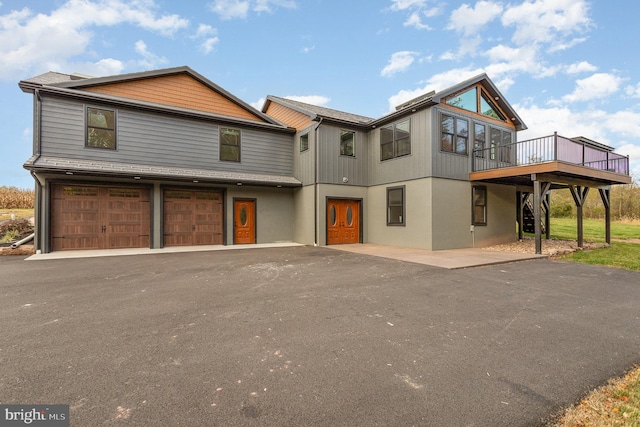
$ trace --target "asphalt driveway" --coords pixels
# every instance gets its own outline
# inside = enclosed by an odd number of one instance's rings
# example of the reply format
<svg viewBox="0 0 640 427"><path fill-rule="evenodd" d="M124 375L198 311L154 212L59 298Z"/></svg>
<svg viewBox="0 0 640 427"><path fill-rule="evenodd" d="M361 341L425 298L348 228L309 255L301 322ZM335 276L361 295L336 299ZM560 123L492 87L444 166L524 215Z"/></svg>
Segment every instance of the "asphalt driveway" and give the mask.
<svg viewBox="0 0 640 427"><path fill-rule="evenodd" d="M171 426L534 426L596 386L640 363L640 273L554 261L544 259L460 270L451 270L322 248L295 247L287 248L165 254L24 262L22 257L0 257L0 403L71 404L71 426L120 425Z"/></svg>

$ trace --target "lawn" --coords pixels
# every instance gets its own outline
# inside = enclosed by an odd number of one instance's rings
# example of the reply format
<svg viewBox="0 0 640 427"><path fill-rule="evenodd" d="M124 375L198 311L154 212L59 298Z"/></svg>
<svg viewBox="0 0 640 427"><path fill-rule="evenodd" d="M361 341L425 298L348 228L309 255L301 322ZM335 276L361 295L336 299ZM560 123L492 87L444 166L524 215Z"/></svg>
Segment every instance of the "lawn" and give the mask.
<svg viewBox="0 0 640 427"><path fill-rule="evenodd" d="M550 226L552 238L567 240L577 240L577 220L574 218L551 218L551 222ZM640 239L640 221L611 221L611 233L612 239ZM605 242L605 220L583 219L583 233L585 241L594 242Z"/></svg>
<svg viewBox="0 0 640 427"><path fill-rule="evenodd" d="M608 384L593 391L578 404L566 411L560 419L549 424L550 427L620 426L640 427L640 367L637 367L621 378L613 379ZM586 251L576 252L560 257L564 260L640 271L640 245L637 241L640 237L640 222L611 222L612 243L610 247ZM551 218L551 234L553 238L572 240L576 240L576 219ZM583 229L585 241L603 242L605 234L605 221L591 220L584 220ZM618 241L636 239L628 242Z"/></svg>

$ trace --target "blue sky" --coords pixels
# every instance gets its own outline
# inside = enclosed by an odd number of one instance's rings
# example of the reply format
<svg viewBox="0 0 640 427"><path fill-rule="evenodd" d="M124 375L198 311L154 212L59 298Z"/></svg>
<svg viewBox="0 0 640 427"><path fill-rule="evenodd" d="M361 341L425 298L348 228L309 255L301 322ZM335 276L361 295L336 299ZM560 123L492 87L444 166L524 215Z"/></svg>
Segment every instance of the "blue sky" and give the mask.
<svg viewBox="0 0 640 427"><path fill-rule="evenodd" d="M348 1L326 0L217 0L189 1L149 0L82 0L26 1L0 0L0 184L30 189L34 181L22 167L32 150L32 96L19 91L18 81L49 71L100 76L187 65L258 109L268 94L287 97L371 117L380 117L400 103L433 89L441 90L485 71L529 127L518 135L519 140L557 133L567 137L584 136L615 147L617 152L630 156L636 182L640 177L640 56L635 53L640 31L636 17L640 4L628 1L625 6L602 1L572 0L483 1L387 0Z"/></svg>

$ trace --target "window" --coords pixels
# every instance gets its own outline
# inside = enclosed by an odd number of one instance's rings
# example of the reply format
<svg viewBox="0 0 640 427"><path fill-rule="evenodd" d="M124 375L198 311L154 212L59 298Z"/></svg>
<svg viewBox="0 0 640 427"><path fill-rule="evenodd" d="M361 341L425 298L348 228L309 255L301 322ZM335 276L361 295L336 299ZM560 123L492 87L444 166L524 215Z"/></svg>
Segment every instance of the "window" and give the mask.
<svg viewBox="0 0 640 427"><path fill-rule="evenodd" d="M387 225L405 225L405 186L393 187L387 188Z"/></svg>
<svg viewBox="0 0 640 427"><path fill-rule="evenodd" d="M95 108L87 108L87 117L86 121L87 125L87 131L86 146L89 147L101 148L115 150L116 146L115 117L115 111Z"/></svg>
<svg viewBox="0 0 640 427"><path fill-rule="evenodd" d="M499 129L491 127L490 132L490 156L491 160L497 160L503 162L512 163L511 154L512 132Z"/></svg>
<svg viewBox="0 0 640 427"><path fill-rule="evenodd" d="M449 115L443 114L441 118L441 150L443 151L466 155L468 154L469 121L468 120L455 117Z"/></svg>
<svg viewBox="0 0 640 427"><path fill-rule="evenodd" d="M340 132L340 155L347 156L355 156L355 132L342 130Z"/></svg>
<svg viewBox="0 0 640 427"><path fill-rule="evenodd" d="M507 121L506 117L496 105L491 98L480 85L478 85L450 97L445 100L446 104L472 112L480 114L487 117L505 122Z"/></svg>
<svg viewBox="0 0 640 427"><path fill-rule="evenodd" d="M477 112L477 90L475 87L471 89L457 95L446 100L447 104L463 109L474 112Z"/></svg>
<svg viewBox="0 0 640 427"><path fill-rule="evenodd" d="M309 148L309 134L307 133L305 134L300 136L300 152L303 152L308 150Z"/></svg>
<svg viewBox="0 0 640 427"><path fill-rule="evenodd" d="M220 160L225 161L229 161L240 162L241 154L241 134L240 130L228 128L221 128L220 133Z"/></svg>
<svg viewBox="0 0 640 427"><path fill-rule="evenodd" d="M472 189L472 219L473 225L487 225L487 188L483 186L473 186Z"/></svg>
<svg viewBox="0 0 640 427"><path fill-rule="evenodd" d="M408 119L392 125L381 128L380 133L381 159L382 161L411 154L410 125L410 120Z"/></svg>
<svg viewBox="0 0 640 427"><path fill-rule="evenodd" d="M476 157L485 157L485 152L484 152L486 137L486 128L484 124L474 123L474 150L480 150L475 152Z"/></svg>

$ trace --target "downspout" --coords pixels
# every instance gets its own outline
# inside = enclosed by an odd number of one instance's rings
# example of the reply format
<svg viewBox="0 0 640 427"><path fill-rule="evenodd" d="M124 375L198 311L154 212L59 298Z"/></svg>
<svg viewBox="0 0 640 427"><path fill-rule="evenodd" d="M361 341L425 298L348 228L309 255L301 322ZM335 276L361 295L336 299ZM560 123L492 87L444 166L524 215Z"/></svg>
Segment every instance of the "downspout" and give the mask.
<svg viewBox="0 0 640 427"><path fill-rule="evenodd" d="M19 241L14 243L11 245L11 249L16 249L23 244L26 243L34 238L35 234L35 233L30 234L30 235Z"/></svg>
<svg viewBox="0 0 640 427"><path fill-rule="evenodd" d="M319 147L318 129L324 119L321 116L318 123L314 129L314 246L318 246L318 216L319 218L318 211L318 145Z"/></svg>
<svg viewBox="0 0 640 427"><path fill-rule="evenodd" d="M42 249L41 239L43 234L40 228L42 223L40 219L40 216L42 208L42 197L45 186L45 181L40 178L32 169L30 172L36 183L36 190L35 194L34 207L38 207L36 214L34 217L34 235L30 237L34 239L34 248L37 253L41 251ZM41 140L42 118L42 101L39 93L39 89L36 88L34 91L36 106L35 114L37 123L36 130L34 135L33 150L36 156L33 162L35 164L41 156ZM37 239L34 237L37 233Z"/></svg>

